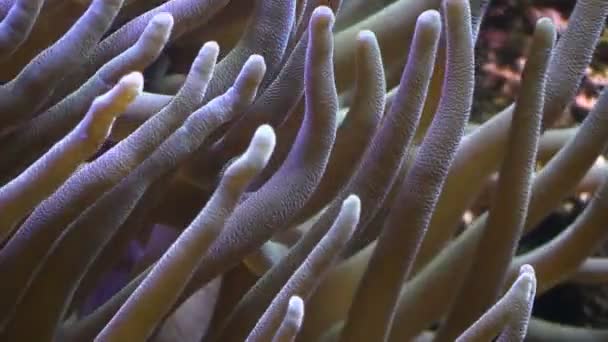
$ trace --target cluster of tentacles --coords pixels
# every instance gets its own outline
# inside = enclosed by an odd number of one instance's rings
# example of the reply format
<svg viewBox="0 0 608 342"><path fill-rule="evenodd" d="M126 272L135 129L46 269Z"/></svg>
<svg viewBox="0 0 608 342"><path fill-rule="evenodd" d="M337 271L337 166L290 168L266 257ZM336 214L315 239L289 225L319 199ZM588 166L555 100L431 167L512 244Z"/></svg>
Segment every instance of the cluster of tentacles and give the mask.
<svg viewBox="0 0 608 342"><path fill-rule="evenodd" d="M478 127L467 130L474 88L474 44L488 1L446 0L349 1L297 0L156 0L1 0L0 75L5 81L0 87L0 335L2 341L351 341L492 341L544 340L553 341L607 340L607 331L562 326L530 317L534 298L563 281L608 282L608 260L589 257L608 236L608 183L603 183L607 168L598 158L608 145L608 92L604 92L580 128L549 130L569 104L590 61L608 13L608 1L579 0L566 29L558 38L550 19L538 20L516 102ZM543 246L517 254L518 241L573 193L594 193L585 210L571 226ZM463 213L481 201L489 208L460 230Z"/></svg>

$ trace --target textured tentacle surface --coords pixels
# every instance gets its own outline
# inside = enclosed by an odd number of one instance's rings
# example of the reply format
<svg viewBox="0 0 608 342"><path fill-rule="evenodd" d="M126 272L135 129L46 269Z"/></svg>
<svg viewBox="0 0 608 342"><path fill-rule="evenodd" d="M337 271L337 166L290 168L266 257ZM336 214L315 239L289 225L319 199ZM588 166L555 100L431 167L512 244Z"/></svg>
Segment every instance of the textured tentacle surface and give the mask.
<svg viewBox="0 0 608 342"><path fill-rule="evenodd" d="M441 284L452 283L460 280L462 275L468 267L471 260L487 216L483 215L472 224L469 230L460 236L416 276L410 284L406 285L401 297L398 312L395 319L400 322L406 320L410 322L410 326L400 325L400 329L396 329L393 335L396 340L417 333L416 329L424 329L418 325L424 321L431 321L443 311L453 298L456 288L451 286L445 287ZM530 231L548 212L553 207L575 187L578 180L582 178L585 171L592 165L599 154L605 147L606 141L601 132L605 129L606 107L605 101L608 97L604 92L592 112L580 128L589 127L584 135L578 134L549 162L534 179L524 232ZM412 323L411 315L408 315L409 310L417 311L417 307L423 303L416 298L423 298L426 293L435 293L440 294L432 304L426 303L427 311L422 315L416 316L416 324Z"/></svg>
<svg viewBox="0 0 608 342"><path fill-rule="evenodd" d="M302 323L304 314L304 303L300 297L294 296L290 298L284 318L272 339L272 342L289 342L294 341L298 333Z"/></svg>
<svg viewBox="0 0 608 342"><path fill-rule="evenodd" d="M15 79L1 87L2 97L0 104L0 118L2 125L13 125L29 118L47 99L65 75L66 69L79 64L86 57L109 27L112 21L118 12L122 4L122 0L96 0L91 3L89 8L67 33L56 43L32 60L20 73Z"/></svg>
<svg viewBox="0 0 608 342"><path fill-rule="evenodd" d="M497 169L504 155L508 129L514 106L509 106L482 125L483 127L465 138L460 146L432 220L427 237L422 245L418 265L422 266L436 254L453 234L461 216L477 195L488 176ZM547 74L545 102L550 105L543 108L543 125L548 128L562 112L571 99L584 72L584 66L591 60L593 48L596 44L603 26L602 21L608 14L608 3L593 1L577 1L568 28L560 38L552 55ZM475 162L476 168L468 168L471 162Z"/></svg>
<svg viewBox="0 0 608 342"><path fill-rule="evenodd" d="M165 13L161 13L150 21L145 30L134 45L103 66L86 82L76 91L8 136L6 141L11 143L3 144L0 148L3 164L0 168L0 177L9 178L23 170L27 164L39 156L50 146L58 140L72 128L84 113L90 102L95 97L107 90L123 75L133 70L142 71L156 59L166 44L173 25L173 18Z"/></svg>
<svg viewBox="0 0 608 342"><path fill-rule="evenodd" d="M384 75L380 53L376 38L371 31L362 31L358 38L359 44L357 51L357 82L354 102L338 130L335 144L328 165L321 182L307 204L298 214L301 219L309 218L330 202L340 191L356 171L365 151L378 127L384 111L384 102L385 92Z"/></svg>
<svg viewBox="0 0 608 342"><path fill-rule="evenodd" d="M206 283L223 270L232 266L241 258L263 243L291 219L311 195L321 178L328 161L336 133L336 121L337 99L335 87L333 83L333 65L331 61L333 50L333 40L331 36L331 28L333 24L333 14L328 7L320 7L315 10L309 31L311 41L307 54L305 86L306 90L306 111L305 118L294 145L284 163L274 176L260 189L251 195L237 207L233 216L228 220L225 230L212 245L208 254L201 263L195 281Z"/></svg>
<svg viewBox="0 0 608 342"><path fill-rule="evenodd" d="M525 264L520 270L520 275L503 297L461 335L455 340L459 342L470 341L486 341L491 340L498 336L497 341L523 341L525 336L532 309L532 304L536 291L536 280L533 267Z"/></svg>
<svg viewBox="0 0 608 342"><path fill-rule="evenodd" d="M246 340L251 341L262 341L270 339L280 326L281 320L285 314L284 309L290 298L295 295L307 298L338 257L341 249L352 233L358 222L360 210L360 202L357 196L353 195L348 197L344 202L334 224L308 257L287 282L266 310Z"/></svg>
<svg viewBox="0 0 608 342"><path fill-rule="evenodd" d="M535 299L567 281L572 287L604 285L608 278L608 262L594 254L607 244L608 164L604 156L608 142L608 91L594 91L604 80L607 1L583 0L528 2L477 0L252 0L0 0L0 340L21 341L281 341L568 341L606 340L606 330L540 320L544 303ZM516 31L515 38L503 39L503 17ZM541 15L553 17L560 34L555 43L553 25ZM547 227L556 234L535 243ZM474 78L474 44L480 73ZM504 70L503 63L530 51ZM542 309L530 315L533 302ZM508 87L497 87L505 76Z"/></svg>
<svg viewBox="0 0 608 342"><path fill-rule="evenodd" d="M160 260L156 264L148 276L99 335L96 339L103 340L110 340L145 339L169 310L196 268L198 262L218 235L249 181L262 169L268 160L275 144L274 134L270 126L262 126L253 137L250 147L245 153L228 168L218 189L207 205L187 229L179 237ZM155 298L154 309L150 310L149 298Z"/></svg>
<svg viewBox="0 0 608 342"><path fill-rule="evenodd" d="M171 36L174 39L196 27L203 24L207 21L227 4L229 0L206 0L193 2L189 0L170 0L160 6L154 8L135 18L110 35L97 45L81 71L62 87L56 91L55 97L65 96L76 88L78 83L86 79L96 71L96 70L133 44L143 32L151 18L160 13L170 13L175 19L176 25Z"/></svg>
<svg viewBox="0 0 608 342"><path fill-rule="evenodd" d="M371 219L390 186L414 133L422 107L430 77L437 46L440 24L437 13L430 12L425 15L431 20L420 20L414 42L419 49L409 60L397 98L397 105L393 106L374 137L358 171L336 200L334 200L314 225L279 264L271 269L249 292L235 309L226 326L234 325L247 327L255 323L256 315L261 315L260 309L269 304L274 296L328 230L339 211L341 204L340 200L344 199L348 193L356 193L360 198L363 209L360 219L361 224Z"/></svg>
<svg viewBox="0 0 608 342"><path fill-rule="evenodd" d="M108 135L114 120L141 91L143 87L143 79L140 73L134 73L121 79L116 86L107 93L95 99L84 119L77 127L48 151L44 156L32 165L19 176L0 189L0 209L3 213L0 219L0 241L4 239L12 230L18 222L24 218L29 212L60 185L87 158L91 157L98 149Z"/></svg>
<svg viewBox="0 0 608 342"><path fill-rule="evenodd" d="M415 257L419 244L423 237L457 147L464 132L464 127L468 119L472 103L473 65L473 51L468 1L455 0L444 2L444 10L446 14L447 50L446 75L444 85L444 93L451 95L442 98L438 111L411 168L407 174L396 201L396 205L387 220L353 302L342 336L343 341L353 341L384 340L390 325L402 282L407 275Z"/></svg>
<svg viewBox="0 0 608 342"><path fill-rule="evenodd" d="M515 105L509 140L509 147L501 168L497 191L500 195L495 197L488 219L467 278L460 291L449 315L436 336L437 341L448 341L453 339L468 326L486 309L491 306L501 291L507 269L515 252L516 246L522 235L530 196L532 170L535 162L539 135L544 96L545 73L555 36L554 26L547 20L538 22L534 39L534 47L529 56L518 100ZM476 271L485 274L482 279L473 275Z"/></svg>
<svg viewBox="0 0 608 342"><path fill-rule="evenodd" d="M34 286L29 288L19 306L25 311L37 302L48 301L46 306L48 311L39 311L47 320L58 319L53 313L59 311L59 318L66 307L61 301L70 298L75 288L86 269L117 228L122 224L137 202L153 181L175 168L178 163L186 159L202 142L211 131L228 120L233 112L214 103L210 104L195 113L153 153L127 177L85 211L78 219L71 223L34 279L41 279L34 284L48 284L42 287ZM212 66L217 55L217 46L210 44L202 49L203 61L201 67L210 61ZM13 338L25 333L31 334L18 325L8 325L7 334ZM258 68L262 68L262 72L252 73L258 85L263 74L263 63L259 57L252 60L251 64ZM212 67L209 71L203 68L199 72L209 78ZM57 272L65 271L65 276L60 278L56 277ZM209 112L213 105L221 110ZM70 261L70 268L60 266ZM15 321L21 322L18 310ZM43 330L34 333L44 336ZM116 215L107 214L114 211Z"/></svg>

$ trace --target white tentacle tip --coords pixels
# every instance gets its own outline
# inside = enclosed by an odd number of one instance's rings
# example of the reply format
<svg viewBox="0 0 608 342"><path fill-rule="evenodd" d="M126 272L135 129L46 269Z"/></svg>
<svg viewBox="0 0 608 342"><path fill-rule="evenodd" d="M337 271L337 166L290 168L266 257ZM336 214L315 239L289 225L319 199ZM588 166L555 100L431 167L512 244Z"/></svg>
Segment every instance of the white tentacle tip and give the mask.
<svg viewBox="0 0 608 342"><path fill-rule="evenodd" d="M372 44L376 40L376 36L375 33L369 30L363 30L358 33L358 41L360 41L362 43Z"/></svg>
<svg viewBox="0 0 608 342"><path fill-rule="evenodd" d="M132 72L122 77L121 77L111 90L95 98L89 111L95 112L94 116L105 115L108 109L112 109L109 113L114 116L121 113L131 101L139 95L143 90L143 75L139 72Z"/></svg>
<svg viewBox="0 0 608 342"><path fill-rule="evenodd" d="M260 55L258 54L254 54L250 56L246 62L246 65L251 67L258 68L263 68L265 71L266 66L264 58Z"/></svg>
<svg viewBox="0 0 608 342"><path fill-rule="evenodd" d="M293 319L299 319L303 316L304 310L304 302L302 298L298 296L294 295L289 300L288 305L288 309L287 314Z"/></svg>
<svg viewBox="0 0 608 342"><path fill-rule="evenodd" d="M144 79L142 73L135 71L137 72L132 72L122 77L118 82L118 87L123 88L131 90L138 94L143 91L143 87Z"/></svg>
<svg viewBox="0 0 608 342"><path fill-rule="evenodd" d="M172 27L174 23L174 19L171 13L167 12L162 12L157 14L151 19L151 20L154 25L156 25L164 27Z"/></svg>
<svg viewBox="0 0 608 342"><path fill-rule="evenodd" d="M332 9L326 6L318 6L313 12L311 16L310 23L309 27L326 27L328 28L333 26L335 19Z"/></svg>
<svg viewBox="0 0 608 342"><path fill-rule="evenodd" d="M266 66L264 58L261 55L253 54L247 60L243 66L241 71L234 85L234 87L241 96L249 100L253 100L253 98L257 92L257 89L263 78L266 72Z"/></svg>
<svg viewBox="0 0 608 342"><path fill-rule="evenodd" d="M535 295L536 291L536 278L534 269L531 265L523 264L520 269L518 278L517 278L515 286L519 287L519 290L523 292L523 295L526 301L532 300Z"/></svg>
<svg viewBox="0 0 608 342"><path fill-rule="evenodd" d="M353 194L351 194L343 201L342 206L342 211L357 218L359 217L361 209L361 203L360 199L357 195Z"/></svg>
<svg viewBox="0 0 608 342"><path fill-rule="evenodd" d="M257 128L252 139L251 145L251 149L255 154L259 156L261 163L265 166L270 158L275 147L276 143L276 137L275 133L273 129L270 125L264 124Z"/></svg>
<svg viewBox="0 0 608 342"><path fill-rule="evenodd" d="M556 28L552 19L547 17L543 17L537 20L535 28L535 32L539 32L537 34L551 42L555 41L557 33L556 32Z"/></svg>
<svg viewBox="0 0 608 342"><path fill-rule="evenodd" d="M417 20L417 25L424 25L424 27L428 27L436 30L441 28L441 18L439 12L436 10L428 10L420 14Z"/></svg>
<svg viewBox="0 0 608 342"><path fill-rule="evenodd" d="M207 41L202 47L199 53L199 55L207 54L211 54L217 56L219 53L220 49L219 44L215 41Z"/></svg>

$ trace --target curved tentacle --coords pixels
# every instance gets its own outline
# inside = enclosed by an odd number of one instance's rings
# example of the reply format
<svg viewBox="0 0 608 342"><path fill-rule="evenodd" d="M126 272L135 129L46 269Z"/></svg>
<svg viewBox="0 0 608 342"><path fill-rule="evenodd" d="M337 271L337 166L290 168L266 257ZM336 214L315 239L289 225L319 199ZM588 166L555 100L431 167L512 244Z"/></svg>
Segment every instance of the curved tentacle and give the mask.
<svg viewBox="0 0 608 342"><path fill-rule="evenodd" d="M97 0L92 2L84 14L60 40L34 58L19 74L15 79L0 87L0 121L4 131L11 127L30 118L47 100L53 91L64 78L66 71L84 61L97 42L110 26L112 21L122 5L122 0Z"/></svg>
<svg viewBox="0 0 608 342"><path fill-rule="evenodd" d="M262 341L270 339L279 327L284 314L284 308L292 296L298 296L304 299L308 298L320 281L338 258L342 248L352 233L358 222L360 210L360 201L356 195L351 195L344 200L341 210L332 227L302 264L283 287L260 318L258 322L245 341ZM230 340L236 340L240 338L234 335L224 337ZM238 332L237 328L232 332Z"/></svg>
<svg viewBox="0 0 608 342"><path fill-rule="evenodd" d="M247 151L228 168L218 189L198 216L154 266L146 278L96 338L98 340L142 340L148 338L152 331L172 307L206 251L220 233L226 221L237 204L242 193L249 182L266 164L274 147L275 139L272 129L268 126L261 126L256 132Z"/></svg>
<svg viewBox="0 0 608 342"><path fill-rule="evenodd" d="M326 210L314 225L289 252L285 258L265 275L245 296L233 311L225 326L253 327L257 318L263 313L259 311L268 305L272 299L326 233L339 211L343 199L350 193L358 193L364 209L361 214L360 225L371 219L388 191L398 171L414 133L424 102L429 80L432 73L440 30L440 20L437 12L427 12L418 22L414 42L416 48L408 61L408 65L402 76L402 80L395 103L382 123L363 159L363 163L351 181ZM305 339L315 339L306 335Z"/></svg>

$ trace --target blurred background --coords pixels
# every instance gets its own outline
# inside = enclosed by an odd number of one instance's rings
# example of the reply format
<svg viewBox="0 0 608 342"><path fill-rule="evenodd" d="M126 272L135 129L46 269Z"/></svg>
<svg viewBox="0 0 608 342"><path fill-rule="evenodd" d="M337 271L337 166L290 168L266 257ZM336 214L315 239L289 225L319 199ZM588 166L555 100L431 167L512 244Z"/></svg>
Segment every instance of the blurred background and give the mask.
<svg viewBox="0 0 608 342"><path fill-rule="evenodd" d="M534 1L508 0L493 0L483 23L477 46L477 86L475 98L474 121L484 121L497 111L508 105L513 99L519 86L520 78L535 22L542 17L547 17L551 18L560 32L564 30L567 25L569 16L576 1L572 0L538 0ZM594 59L583 80L579 93L570 109L559 122L559 126L569 126L576 122L580 122L586 115L594 103L603 87L608 84L608 30L605 30L595 54Z"/></svg>

